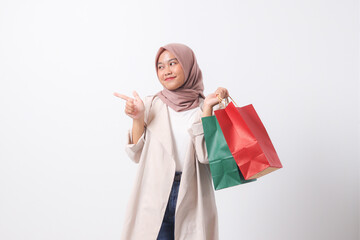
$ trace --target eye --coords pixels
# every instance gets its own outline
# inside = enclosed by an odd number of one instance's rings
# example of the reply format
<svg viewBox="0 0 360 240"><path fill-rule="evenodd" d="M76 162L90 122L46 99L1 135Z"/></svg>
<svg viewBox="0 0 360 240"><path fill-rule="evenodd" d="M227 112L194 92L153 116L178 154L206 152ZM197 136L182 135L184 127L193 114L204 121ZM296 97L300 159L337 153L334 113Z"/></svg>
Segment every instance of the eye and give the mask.
<svg viewBox="0 0 360 240"><path fill-rule="evenodd" d="M162 66L158 66L158 69L162 69L164 67Z"/></svg>
<svg viewBox="0 0 360 240"><path fill-rule="evenodd" d="M176 65L178 63L174 62L172 62L171 61L170 66Z"/></svg>

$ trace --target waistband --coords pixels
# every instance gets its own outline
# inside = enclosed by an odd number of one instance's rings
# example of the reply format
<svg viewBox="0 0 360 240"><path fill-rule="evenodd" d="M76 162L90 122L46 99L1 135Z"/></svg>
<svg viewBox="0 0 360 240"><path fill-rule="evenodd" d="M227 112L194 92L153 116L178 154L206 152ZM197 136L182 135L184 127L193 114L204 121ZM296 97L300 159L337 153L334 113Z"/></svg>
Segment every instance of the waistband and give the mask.
<svg viewBox="0 0 360 240"><path fill-rule="evenodd" d="M174 181L179 182L180 182L181 178L182 172L175 172Z"/></svg>

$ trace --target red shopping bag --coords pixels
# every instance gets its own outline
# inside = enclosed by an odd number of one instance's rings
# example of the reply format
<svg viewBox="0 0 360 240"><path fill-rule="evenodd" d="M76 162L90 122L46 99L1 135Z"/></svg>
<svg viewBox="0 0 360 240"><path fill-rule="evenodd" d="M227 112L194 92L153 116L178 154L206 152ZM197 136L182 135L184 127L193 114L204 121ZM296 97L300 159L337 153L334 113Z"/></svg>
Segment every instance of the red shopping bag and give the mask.
<svg viewBox="0 0 360 240"><path fill-rule="evenodd" d="M225 107L225 111L214 111L216 117L218 121L230 150L241 172L246 180L258 178L283 167L264 126L261 121L254 108L251 104L243 107L235 107L232 102Z"/></svg>

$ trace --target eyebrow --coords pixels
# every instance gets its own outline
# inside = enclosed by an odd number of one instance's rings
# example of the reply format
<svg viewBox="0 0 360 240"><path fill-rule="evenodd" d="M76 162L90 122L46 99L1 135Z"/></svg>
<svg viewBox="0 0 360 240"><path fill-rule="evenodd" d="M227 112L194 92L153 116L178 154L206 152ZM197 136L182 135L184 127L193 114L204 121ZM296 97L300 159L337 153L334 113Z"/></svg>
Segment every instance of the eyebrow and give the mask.
<svg viewBox="0 0 360 240"><path fill-rule="evenodd" d="M178 62L177 58L174 58L170 59L166 62L169 62L173 60L177 60ZM162 62L158 62L158 66L160 64L162 64Z"/></svg>

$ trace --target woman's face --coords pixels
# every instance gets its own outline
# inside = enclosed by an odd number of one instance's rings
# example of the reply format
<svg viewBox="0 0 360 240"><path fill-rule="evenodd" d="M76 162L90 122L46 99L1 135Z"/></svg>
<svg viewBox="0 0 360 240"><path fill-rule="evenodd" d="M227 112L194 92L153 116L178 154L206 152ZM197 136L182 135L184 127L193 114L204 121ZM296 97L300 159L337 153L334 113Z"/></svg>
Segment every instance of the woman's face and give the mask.
<svg viewBox="0 0 360 240"><path fill-rule="evenodd" d="M185 79L184 72L181 66L181 65L177 59L172 53L167 50L164 50L159 57L157 65L157 74L161 84L167 89L170 90L174 90L180 87L185 83Z"/></svg>

